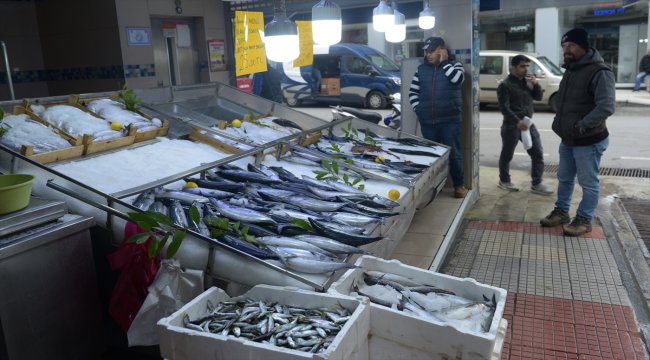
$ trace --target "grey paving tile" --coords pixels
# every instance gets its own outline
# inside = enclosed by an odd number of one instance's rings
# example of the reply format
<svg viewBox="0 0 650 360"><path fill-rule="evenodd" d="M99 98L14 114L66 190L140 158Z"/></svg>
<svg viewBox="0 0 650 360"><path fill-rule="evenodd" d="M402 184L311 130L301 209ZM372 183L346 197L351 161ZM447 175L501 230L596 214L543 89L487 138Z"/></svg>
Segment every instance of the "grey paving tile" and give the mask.
<svg viewBox="0 0 650 360"><path fill-rule="evenodd" d="M469 277L473 278L480 282L503 288L509 291L517 292L518 287L519 269L519 258L508 256L477 255L474 261Z"/></svg>
<svg viewBox="0 0 650 360"><path fill-rule="evenodd" d="M557 297L559 298L572 299L572 292L568 264L550 260L538 259L522 258L520 263L519 284L519 292L533 295Z"/></svg>
<svg viewBox="0 0 650 360"><path fill-rule="evenodd" d="M578 300L587 301L617 305L630 306L630 302L625 287L621 285L599 284L591 282L584 282L571 280L571 284L573 293L573 299Z"/></svg>

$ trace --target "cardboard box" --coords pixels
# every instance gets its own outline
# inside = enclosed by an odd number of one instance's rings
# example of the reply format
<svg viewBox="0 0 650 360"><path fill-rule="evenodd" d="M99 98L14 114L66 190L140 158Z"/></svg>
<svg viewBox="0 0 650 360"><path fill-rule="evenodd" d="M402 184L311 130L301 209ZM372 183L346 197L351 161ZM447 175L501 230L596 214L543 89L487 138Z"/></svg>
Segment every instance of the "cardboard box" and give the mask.
<svg viewBox="0 0 650 360"><path fill-rule="evenodd" d="M340 85L340 78L321 78L321 95L330 96L338 96L341 94Z"/></svg>
<svg viewBox="0 0 650 360"><path fill-rule="evenodd" d="M367 352L368 346L369 306L354 298L291 288L262 285L258 285L236 299L249 298L307 308L321 308L339 304L350 310L352 314L332 343L324 352L315 354L251 341L246 339L201 332L185 328L182 324L183 315L188 314L192 320L204 315L208 299L214 304L232 299L222 290L215 287L209 289L170 316L162 319L158 323L160 330L160 350L162 357L170 360L209 359L254 359L277 360L312 359L355 359L364 360L369 358Z"/></svg>
<svg viewBox="0 0 650 360"><path fill-rule="evenodd" d="M494 352L500 352L505 334L505 330L501 322L507 294L506 290L479 283L472 279L462 279L405 265L396 260L385 260L370 256L362 256L354 263L362 268L349 270L330 286L328 292L345 296L351 294L353 284L358 281L363 281L363 270L374 270L401 275L423 284L435 286L453 291L458 295L472 300L481 301L484 294L491 298L494 293L498 304L489 331L485 333L479 333L458 329L448 324L426 320L402 311L371 303L370 308L370 325L368 349L370 359L457 359L490 359Z"/></svg>

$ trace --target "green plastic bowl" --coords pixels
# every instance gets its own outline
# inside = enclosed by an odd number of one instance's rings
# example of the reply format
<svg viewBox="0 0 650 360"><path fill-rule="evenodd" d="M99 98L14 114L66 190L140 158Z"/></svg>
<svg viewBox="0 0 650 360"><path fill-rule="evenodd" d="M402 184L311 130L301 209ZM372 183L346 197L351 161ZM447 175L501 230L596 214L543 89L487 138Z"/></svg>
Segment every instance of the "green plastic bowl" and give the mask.
<svg viewBox="0 0 650 360"><path fill-rule="evenodd" d="M20 210L28 206L33 182L35 178L33 175L25 174L10 174L6 175L0 175L0 214L5 214Z"/></svg>

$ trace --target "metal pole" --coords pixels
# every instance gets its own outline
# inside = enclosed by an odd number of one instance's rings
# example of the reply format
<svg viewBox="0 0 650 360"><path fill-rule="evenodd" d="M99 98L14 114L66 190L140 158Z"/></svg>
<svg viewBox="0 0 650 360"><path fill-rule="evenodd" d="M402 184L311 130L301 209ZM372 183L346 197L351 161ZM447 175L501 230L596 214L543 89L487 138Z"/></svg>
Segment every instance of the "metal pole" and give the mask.
<svg viewBox="0 0 650 360"><path fill-rule="evenodd" d="M12 76L9 61L5 42L4 41L0 41L0 45L2 46L4 57L5 66L6 70L7 78L8 83L10 92L11 100L15 100L14 88L13 87Z"/></svg>

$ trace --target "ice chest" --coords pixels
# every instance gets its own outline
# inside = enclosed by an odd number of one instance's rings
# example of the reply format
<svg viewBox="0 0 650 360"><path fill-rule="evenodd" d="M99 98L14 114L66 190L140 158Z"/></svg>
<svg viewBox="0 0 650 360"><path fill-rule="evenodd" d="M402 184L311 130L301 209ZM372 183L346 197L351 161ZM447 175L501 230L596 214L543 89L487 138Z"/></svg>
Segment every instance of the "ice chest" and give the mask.
<svg viewBox="0 0 650 360"><path fill-rule="evenodd" d="M369 306L358 299L334 294L320 293L292 288L263 285L258 285L239 297L231 298L221 289L214 287L209 289L168 317L161 319L158 323L160 330L160 350L162 357L171 360L208 359L253 359L276 360L311 359L368 359L367 348L367 338L369 323ZM349 310L352 314L332 343L324 352L316 354L260 343L241 338L200 332L185 328L182 323L183 314L188 314L192 320L205 314L207 301L217 304L218 302L246 298L260 300L307 308L327 307L339 304Z"/></svg>
<svg viewBox="0 0 650 360"><path fill-rule="evenodd" d="M489 332L479 333L458 329L450 325L423 319L402 311L371 303L370 308L370 326L368 342L369 359L475 359L492 359L493 352L500 353L507 322L502 320L507 291L503 289L478 283L473 279L467 278L463 279L429 271L403 264L396 260L385 260L371 256L360 256L355 263L361 268L347 270L336 282L329 287L328 292L345 296L354 291L352 287L355 282L363 282L363 270L375 270L405 276L424 285L431 285L453 291L458 295L472 300L481 301L484 295L490 298L495 294L497 305Z"/></svg>

